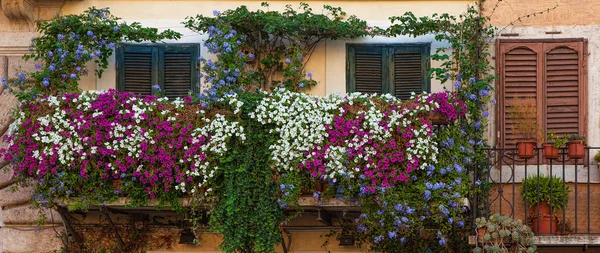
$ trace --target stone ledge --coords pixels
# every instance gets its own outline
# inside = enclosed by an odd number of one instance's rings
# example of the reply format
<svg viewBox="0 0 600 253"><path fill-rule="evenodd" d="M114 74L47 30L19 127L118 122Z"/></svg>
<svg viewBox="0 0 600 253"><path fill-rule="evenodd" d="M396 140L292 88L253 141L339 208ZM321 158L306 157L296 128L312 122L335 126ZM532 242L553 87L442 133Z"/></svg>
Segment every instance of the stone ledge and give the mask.
<svg viewBox="0 0 600 253"><path fill-rule="evenodd" d="M320 209L334 211L359 211L361 208L357 206L347 204L340 200L336 198L325 198L321 200L321 204L317 199L308 196L304 196L299 198L299 204L303 209L310 210L318 210ZM111 203L109 203L105 206L115 209L154 209L158 205L158 201L154 200L150 201L148 205L144 206L136 207L128 207L128 198L122 197L117 200ZM188 197L183 197L180 199L182 206L186 207L190 206L191 199ZM72 203L71 200L66 200L61 203L60 205L67 206ZM167 205L164 209L170 209Z"/></svg>
<svg viewBox="0 0 600 253"><path fill-rule="evenodd" d="M19 187L16 192L11 189L13 187L8 187L0 190L0 206L4 207L8 206L12 206L26 204L31 198L31 194L34 188L30 187L23 188Z"/></svg>
<svg viewBox="0 0 600 253"><path fill-rule="evenodd" d="M536 246L575 246L596 245L600 245L600 235L570 235L566 236L534 236L534 241ZM469 245L475 245L476 241L476 236L471 235L473 236L469 236Z"/></svg>
<svg viewBox="0 0 600 253"><path fill-rule="evenodd" d="M4 208L0 212L2 212L2 221L5 225L12 224L36 224L40 215L40 211L46 216L44 220L45 224L63 224L59 213L54 210L46 209L40 210L28 205L25 206L20 206L12 208Z"/></svg>

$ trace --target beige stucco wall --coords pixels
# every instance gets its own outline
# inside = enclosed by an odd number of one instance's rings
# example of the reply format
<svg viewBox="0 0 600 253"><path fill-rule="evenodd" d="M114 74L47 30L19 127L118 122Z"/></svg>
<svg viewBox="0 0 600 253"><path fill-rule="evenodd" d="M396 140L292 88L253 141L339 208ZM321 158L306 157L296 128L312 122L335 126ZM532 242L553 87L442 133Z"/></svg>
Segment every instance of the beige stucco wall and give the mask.
<svg viewBox="0 0 600 253"><path fill-rule="evenodd" d="M207 37L188 30L180 23L188 16L193 16L197 14L212 15L213 10L222 10L232 9L245 4L251 9L260 8L261 1L151 1L125 0L113 1L97 0L94 1L68 2L62 9L63 14L79 13L91 6L104 7L109 7L114 15L121 17L127 22L137 21L147 26L156 27L160 29L172 29L182 33L184 37L176 42L187 43L200 43ZM426 42L432 43L431 49L433 54L437 48L447 46L443 43L435 42L433 36L424 36L413 38L403 36L395 38L366 38L350 41L330 41L323 43L318 47L307 65L307 72L313 72L314 78L320 83L310 93L318 95L323 95L346 92L346 43L403 43ZM388 17L401 14L411 10L416 16L430 15L436 13L448 13L456 15L462 13L471 1L306 1L317 13L326 4L342 7L349 15L354 14L360 18L368 21L369 25L385 27L389 26ZM110 60L110 64L102 79L87 78L81 81L82 89L104 89L115 88L116 75L113 56ZM269 10L284 10L286 3L295 6L301 1L271 1ZM438 81L432 80L431 91L442 91L442 86ZM201 46L201 55L208 56L206 48ZM431 67L438 66L437 62L432 62Z"/></svg>
<svg viewBox="0 0 600 253"><path fill-rule="evenodd" d="M583 26L596 24L600 24L600 15L597 14L600 10L600 0L529 0L509 1L489 0L484 2L485 11L483 12L488 16L491 14L492 23L497 26L505 26L513 24L519 26ZM521 21L517 21L519 17L523 17ZM533 16L534 12L537 15Z"/></svg>

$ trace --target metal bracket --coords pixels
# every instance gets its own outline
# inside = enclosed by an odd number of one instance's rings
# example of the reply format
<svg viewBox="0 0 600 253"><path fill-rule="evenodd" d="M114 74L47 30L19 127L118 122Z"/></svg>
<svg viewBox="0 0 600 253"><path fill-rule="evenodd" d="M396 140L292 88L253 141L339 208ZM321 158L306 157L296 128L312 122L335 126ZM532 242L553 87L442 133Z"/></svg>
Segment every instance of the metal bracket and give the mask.
<svg viewBox="0 0 600 253"><path fill-rule="evenodd" d="M331 223L331 218L328 212L322 209L318 209L320 210L317 210L317 218L316 220L324 224L324 225L331 226L332 222Z"/></svg>

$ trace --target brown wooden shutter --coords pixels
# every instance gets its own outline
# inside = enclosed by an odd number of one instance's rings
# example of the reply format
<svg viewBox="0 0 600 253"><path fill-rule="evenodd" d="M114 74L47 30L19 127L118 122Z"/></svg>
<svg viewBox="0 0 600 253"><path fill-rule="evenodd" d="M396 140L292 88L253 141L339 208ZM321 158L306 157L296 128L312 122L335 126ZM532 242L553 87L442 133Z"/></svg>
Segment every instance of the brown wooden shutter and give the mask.
<svg viewBox="0 0 600 253"><path fill-rule="evenodd" d="M394 55L394 95L402 100L410 98L412 92L419 93L423 91L423 78L424 80L422 64L423 61L421 52L396 52Z"/></svg>
<svg viewBox="0 0 600 253"><path fill-rule="evenodd" d="M527 97L536 99L538 101L539 87L538 83L541 79L539 67L540 67L541 57L539 53L541 49L540 45L536 44L523 44L513 45L501 44L500 49L500 81L499 104L501 112L499 120L502 132L500 140L502 146L508 148L514 148L516 143L522 138L512 131L516 120L512 118L508 111L509 107L519 102L519 100Z"/></svg>
<svg viewBox="0 0 600 253"><path fill-rule="evenodd" d="M546 132L553 131L560 136L574 134L584 135L584 124L585 120L583 107L585 106L584 82L583 69L583 42L573 42L569 43L544 43L545 61L544 85L545 103L545 126Z"/></svg>

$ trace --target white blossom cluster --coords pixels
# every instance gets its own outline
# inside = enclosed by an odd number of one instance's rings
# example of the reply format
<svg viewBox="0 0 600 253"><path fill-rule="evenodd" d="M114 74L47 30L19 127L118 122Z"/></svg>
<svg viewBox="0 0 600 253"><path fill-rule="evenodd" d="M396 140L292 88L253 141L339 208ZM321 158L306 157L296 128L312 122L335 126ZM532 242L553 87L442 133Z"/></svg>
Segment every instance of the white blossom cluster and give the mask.
<svg viewBox="0 0 600 253"><path fill-rule="evenodd" d="M427 94L418 97L416 109L399 109L384 111L376 105L374 97L391 105L400 105L400 101L391 95L372 95L357 93L351 93L344 97L337 95L331 95L323 98L300 93L292 92L280 89L264 99L250 116L263 124L274 124L273 132L278 134L278 139L270 148L274 165L279 171L298 169L301 163L314 157L316 153L312 150L322 150L328 134L326 126L333 124L334 117L344 113L343 104L353 105L357 103L363 103L365 110L358 111L356 115L364 115L364 121L358 130L370 133L365 136L354 135L352 139L345 140L343 145L329 147L325 154L326 162L325 166L326 170L325 178L335 181L337 177L342 176L355 177L361 173L359 168L348 168L348 163L363 164L376 154L376 149L366 144L371 140L382 143L390 140L397 128L403 129L414 125L413 121L420 112L427 112L439 106L426 104ZM412 130L413 136L410 147L397 147L405 150L405 158L410 160L415 156L420 160L419 169L426 169L428 161L435 162L437 158L437 146L429 132L427 125ZM347 150L359 147L364 147L363 152L349 160ZM385 120L386 124L380 124Z"/></svg>

